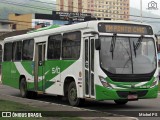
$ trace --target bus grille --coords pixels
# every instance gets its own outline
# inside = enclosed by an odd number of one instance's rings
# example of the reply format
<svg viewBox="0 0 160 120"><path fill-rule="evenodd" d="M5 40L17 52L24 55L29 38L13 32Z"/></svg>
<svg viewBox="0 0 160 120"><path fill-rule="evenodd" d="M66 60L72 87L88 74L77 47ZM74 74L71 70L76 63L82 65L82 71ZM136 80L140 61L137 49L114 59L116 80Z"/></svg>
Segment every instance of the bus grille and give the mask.
<svg viewBox="0 0 160 120"><path fill-rule="evenodd" d="M131 76L127 77L118 77L120 76L117 77L113 76L109 76L112 81L117 82L141 82L150 81L152 78L152 76L142 77L129 77Z"/></svg>
<svg viewBox="0 0 160 120"><path fill-rule="evenodd" d="M139 96L137 97L142 97L146 95L148 91L149 90L144 90L142 91L131 92L127 91L117 91L118 96L122 98L127 98L129 96L127 95L133 94L137 94Z"/></svg>

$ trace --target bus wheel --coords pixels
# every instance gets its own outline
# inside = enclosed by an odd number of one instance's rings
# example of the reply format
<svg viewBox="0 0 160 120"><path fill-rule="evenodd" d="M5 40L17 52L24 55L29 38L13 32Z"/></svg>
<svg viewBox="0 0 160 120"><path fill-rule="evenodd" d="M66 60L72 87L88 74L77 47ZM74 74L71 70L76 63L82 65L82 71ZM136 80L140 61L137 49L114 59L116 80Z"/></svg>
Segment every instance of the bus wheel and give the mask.
<svg viewBox="0 0 160 120"><path fill-rule="evenodd" d="M74 106L78 106L82 104L83 101L84 103L84 99L77 98L77 90L75 82L73 82L75 81L71 82L68 88L68 100L70 104L70 105Z"/></svg>
<svg viewBox="0 0 160 120"><path fill-rule="evenodd" d="M127 103L129 101L127 100L114 100L115 103L119 105L123 105Z"/></svg>
<svg viewBox="0 0 160 120"><path fill-rule="evenodd" d="M25 78L22 78L21 82L20 83L20 93L23 98L26 98L28 96L27 85Z"/></svg>

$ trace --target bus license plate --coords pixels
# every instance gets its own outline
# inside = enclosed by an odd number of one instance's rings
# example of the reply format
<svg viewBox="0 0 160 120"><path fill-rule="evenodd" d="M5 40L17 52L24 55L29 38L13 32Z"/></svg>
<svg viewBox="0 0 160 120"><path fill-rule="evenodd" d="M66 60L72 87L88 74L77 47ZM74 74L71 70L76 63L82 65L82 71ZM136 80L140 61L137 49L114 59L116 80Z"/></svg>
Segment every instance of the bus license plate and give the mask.
<svg viewBox="0 0 160 120"><path fill-rule="evenodd" d="M128 99L137 99L139 97L136 95L128 95Z"/></svg>

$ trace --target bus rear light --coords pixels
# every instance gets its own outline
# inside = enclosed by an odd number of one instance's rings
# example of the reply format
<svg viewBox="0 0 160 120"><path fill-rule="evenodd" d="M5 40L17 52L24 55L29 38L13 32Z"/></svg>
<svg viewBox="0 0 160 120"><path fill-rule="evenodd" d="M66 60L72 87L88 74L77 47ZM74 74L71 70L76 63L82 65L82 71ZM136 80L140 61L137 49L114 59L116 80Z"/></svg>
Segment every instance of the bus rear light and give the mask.
<svg viewBox="0 0 160 120"><path fill-rule="evenodd" d="M105 80L106 79L101 76L99 76L99 78L103 86L107 88L112 89L112 86Z"/></svg>

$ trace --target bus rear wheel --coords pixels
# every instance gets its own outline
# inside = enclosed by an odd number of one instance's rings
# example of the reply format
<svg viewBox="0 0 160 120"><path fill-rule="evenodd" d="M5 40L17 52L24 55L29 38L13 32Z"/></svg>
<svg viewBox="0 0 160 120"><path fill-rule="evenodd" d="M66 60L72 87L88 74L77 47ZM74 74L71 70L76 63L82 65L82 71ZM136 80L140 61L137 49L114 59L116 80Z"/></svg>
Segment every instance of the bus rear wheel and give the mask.
<svg viewBox="0 0 160 120"><path fill-rule="evenodd" d="M26 98L36 98L37 97L37 93L33 91L29 91L27 90L27 86L26 79L24 78L22 78L20 84L20 91L21 97Z"/></svg>
<svg viewBox="0 0 160 120"><path fill-rule="evenodd" d="M127 100L114 100L115 103L119 105L123 105L127 103L129 101Z"/></svg>
<svg viewBox="0 0 160 120"><path fill-rule="evenodd" d="M26 98L28 96L27 85L25 78L22 78L20 82L20 93L23 98Z"/></svg>
<svg viewBox="0 0 160 120"><path fill-rule="evenodd" d="M70 104L70 105L74 106L78 106L82 105L82 104L84 101L84 99L78 98L77 95L77 90L75 82L73 82L75 81L71 82L68 88L68 100Z"/></svg>

